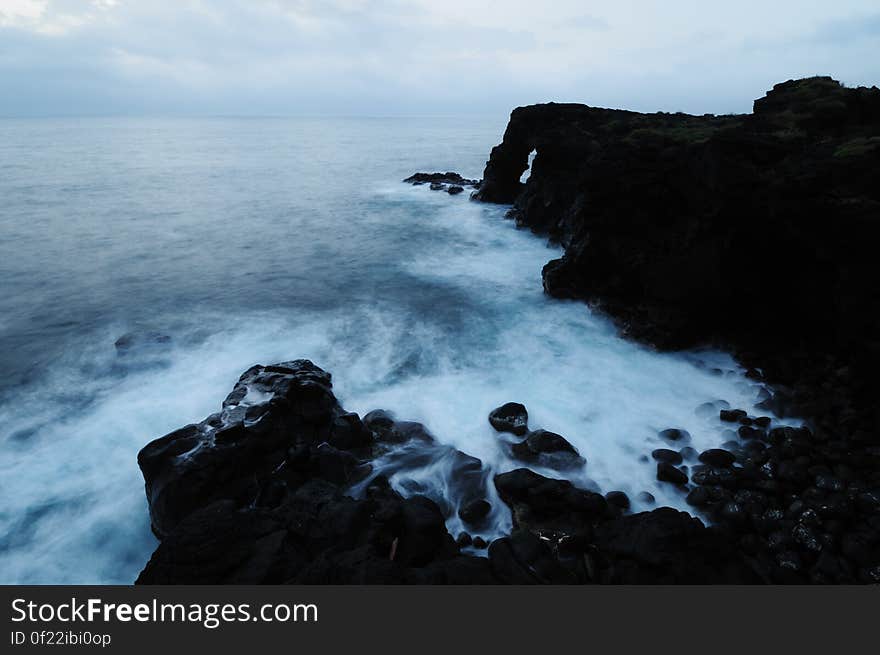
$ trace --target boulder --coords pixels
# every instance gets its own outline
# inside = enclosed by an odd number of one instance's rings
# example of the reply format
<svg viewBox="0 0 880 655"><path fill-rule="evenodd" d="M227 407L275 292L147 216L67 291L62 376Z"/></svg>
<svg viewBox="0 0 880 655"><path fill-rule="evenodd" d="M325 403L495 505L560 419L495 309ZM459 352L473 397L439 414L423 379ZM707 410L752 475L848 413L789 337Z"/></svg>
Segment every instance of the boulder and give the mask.
<svg viewBox="0 0 880 655"><path fill-rule="evenodd" d="M521 468L495 476L494 483L500 497L512 510L514 525L536 532L553 532L563 534L575 534L584 527L609 516L607 500L599 494L576 488L569 481L547 478L528 469Z"/></svg>
<svg viewBox="0 0 880 655"><path fill-rule="evenodd" d="M668 482L678 485L686 485L688 481L688 475L668 462L659 462L657 466L657 479L661 481Z"/></svg>
<svg viewBox="0 0 880 655"><path fill-rule="evenodd" d="M606 501L611 505L623 510L628 510L630 507L630 500L626 493L621 491L612 491L605 494Z"/></svg>
<svg viewBox="0 0 880 655"><path fill-rule="evenodd" d="M585 465L586 461L581 457L576 449L562 436L546 430L536 430L528 433L526 439L512 446L511 451L514 457L525 462L536 462L540 460L545 464L559 468L567 468Z"/></svg>
<svg viewBox="0 0 880 655"><path fill-rule="evenodd" d="M653 459L659 462L664 462L675 465L681 464L683 462L683 458L681 454L673 450L667 449L656 449L651 453Z"/></svg>
<svg viewBox="0 0 880 655"><path fill-rule="evenodd" d="M423 430L395 421L388 413L374 412L364 421L340 407L333 394L330 375L305 359L253 367L243 374L217 414L151 442L139 453L153 529L161 542L139 577L138 584L157 584L370 583L493 582L488 564L459 554L458 546L446 528L442 510L433 500L416 494L404 499L381 475L370 479L375 434L416 432ZM362 483L359 497L352 497L352 485ZM436 449L434 443L415 440L425 448ZM463 459L460 466L473 468L473 461Z"/></svg>
<svg viewBox="0 0 880 655"><path fill-rule="evenodd" d="M524 405L514 402L508 402L493 410L489 415L489 422L498 432L508 432L520 436L525 435L528 431L528 414Z"/></svg>
<svg viewBox="0 0 880 655"><path fill-rule="evenodd" d="M498 580L506 584L572 584L578 580L562 567L550 549L537 536L525 530L516 530L510 536L493 541L489 548L489 562L493 573Z"/></svg>
<svg viewBox="0 0 880 655"><path fill-rule="evenodd" d="M471 501L459 509L458 514L461 519L467 524L475 526L482 524L490 513L492 508L490 503L484 499L480 499Z"/></svg>
<svg viewBox="0 0 880 655"><path fill-rule="evenodd" d="M736 456L732 453L726 450L720 449L709 449L699 454L699 461L705 464L718 468L724 468L732 466L736 460Z"/></svg>

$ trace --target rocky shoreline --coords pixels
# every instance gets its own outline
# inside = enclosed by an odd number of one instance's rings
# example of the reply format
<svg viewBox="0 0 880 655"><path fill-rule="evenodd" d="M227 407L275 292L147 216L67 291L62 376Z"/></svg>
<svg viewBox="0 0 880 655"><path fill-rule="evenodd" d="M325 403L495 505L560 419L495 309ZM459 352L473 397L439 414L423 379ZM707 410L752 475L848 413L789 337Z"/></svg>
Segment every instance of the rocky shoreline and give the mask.
<svg viewBox="0 0 880 655"><path fill-rule="evenodd" d="M736 583L761 581L747 560L732 547L723 532L669 507L627 515L628 498L619 491L603 495L521 468L495 475L489 481L481 460L436 444L425 426L397 419L380 409L361 418L342 409L332 392L331 375L305 359L250 368L243 374L218 413L147 444L137 458L145 478L153 530L161 542L137 580L137 584L419 583L423 584L650 583ZM513 514L514 531L486 545L464 533L455 538L447 531L446 520L453 509L418 493L405 498L391 488L386 477L373 474L373 464L391 452L404 464L415 453L427 458L452 457L451 496L458 497L458 513L467 524L477 527L490 509L485 484L490 483ZM584 464L562 436L540 430L520 434L523 460L545 457L562 469ZM493 424L505 431L520 432L525 423L506 406L492 413ZM483 557L472 554L487 547Z"/></svg>
<svg viewBox="0 0 880 655"><path fill-rule="evenodd" d="M452 173L417 173L405 181L455 195L470 187L476 200L511 204L516 222L563 244L566 255L544 267L544 288L550 295L587 300L612 316L626 335L665 350L710 344L730 349L767 387L766 416L751 416L736 407L711 407L736 436L723 447L698 453L687 445L687 435L673 426L662 435L670 447L653 451L659 481L680 486L702 520L670 508L630 514L630 499L621 492L596 493L527 469L535 460L560 472L586 463L562 434L529 429L527 408L512 402L493 410L488 420L524 467L492 476L480 460L436 443L427 428L378 410L361 417L344 410L333 395L330 374L304 359L246 370L218 413L154 441L139 453L154 533L162 541L138 579L138 584L384 583L614 583L876 583L880 581L880 446L877 429L878 299L871 255L878 242L880 146L880 89L846 89L826 77L778 84L748 116L698 117L675 114L644 114L574 105L538 105L515 109L501 145L494 148L481 182ZM396 493L376 464L422 457L447 461L453 483L445 500ZM450 535L446 521L454 513L477 534L496 497L511 511L512 533L487 543L467 532ZM776 424L768 414L804 416L808 425L798 428ZM533 149L536 153L528 183L519 182Z"/></svg>

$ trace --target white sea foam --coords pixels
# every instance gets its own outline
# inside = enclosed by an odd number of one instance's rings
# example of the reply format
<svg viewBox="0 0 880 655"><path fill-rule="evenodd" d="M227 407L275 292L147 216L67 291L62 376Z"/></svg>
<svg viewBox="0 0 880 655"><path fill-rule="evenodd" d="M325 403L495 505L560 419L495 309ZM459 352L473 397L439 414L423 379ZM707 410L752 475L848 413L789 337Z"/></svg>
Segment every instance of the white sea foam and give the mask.
<svg viewBox="0 0 880 655"><path fill-rule="evenodd" d="M644 459L655 448L666 446L657 431L672 427L687 429L697 451L719 445L731 437L716 415L696 411L703 402L724 399L734 406L753 411L759 389L724 353L659 354L618 338L611 324L581 303L555 300L541 293L540 267L559 251L502 219L503 208L472 203L465 198L400 185L377 190L377 199L407 206L412 220L430 221L431 245L404 256L400 274L448 290L448 299L417 314L402 310L392 293L382 289L359 304L326 311L277 310L245 315L200 315L198 334L174 334L174 346L147 359L117 357L112 344L125 325L90 335L89 345L57 362L47 379L11 398L0 410L0 494L5 499L0 512L0 582L127 583L134 578L154 547L135 453L149 440L215 411L242 371L254 364L306 357L333 373L336 393L345 407L362 414L377 407L391 410L400 418L423 422L439 441L480 459L495 473L521 465L508 457L498 434L486 422L489 411L506 400L526 404L531 426L563 434L589 462L583 471L566 477L604 492L618 489L634 497L647 490L662 504L686 509L681 491L656 481L654 461ZM443 495L447 476L442 461L397 476L394 483L402 490L414 482ZM510 527L509 512L496 501L491 525L481 533L490 538ZM364 217L377 230L395 230L394 218L376 212ZM453 515L448 525L455 534L462 526Z"/></svg>

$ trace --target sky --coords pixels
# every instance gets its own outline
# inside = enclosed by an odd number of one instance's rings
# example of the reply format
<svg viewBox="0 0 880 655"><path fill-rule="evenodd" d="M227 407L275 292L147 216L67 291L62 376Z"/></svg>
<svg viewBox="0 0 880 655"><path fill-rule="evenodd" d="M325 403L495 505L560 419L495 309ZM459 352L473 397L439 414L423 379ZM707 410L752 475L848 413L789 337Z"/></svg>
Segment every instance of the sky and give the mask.
<svg viewBox="0 0 880 655"><path fill-rule="evenodd" d="M0 0L0 116L109 115L319 115L368 116L496 114L520 105L553 100L638 110L726 113L751 111L752 101L781 80L820 74L830 75L849 85L880 85L880 3L876 0L747 0L712 2L705 0L488 0Z"/></svg>

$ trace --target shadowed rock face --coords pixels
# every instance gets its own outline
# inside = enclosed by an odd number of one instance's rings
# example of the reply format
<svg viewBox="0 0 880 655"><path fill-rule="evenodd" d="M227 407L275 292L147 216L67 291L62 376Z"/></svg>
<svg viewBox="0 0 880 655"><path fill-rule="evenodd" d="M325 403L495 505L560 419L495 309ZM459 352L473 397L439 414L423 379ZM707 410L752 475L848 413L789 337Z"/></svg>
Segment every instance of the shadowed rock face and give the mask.
<svg viewBox="0 0 880 655"><path fill-rule="evenodd" d="M492 150L476 200L512 204L511 219L562 244L565 255L543 267L544 290L552 296L587 300L612 316L625 334L660 348L683 348L709 343L730 349L749 369L748 376L772 383L776 389L760 406L777 414L807 417L809 427L767 429L770 419L727 407L711 408L738 431L736 452L704 451L689 480L679 451L655 450L659 479L689 486L688 501L711 517L721 532L688 536L689 520L660 510L594 526L590 547L603 551L590 568L606 556L616 560L594 579L617 582L631 554L641 562L627 580L659 579L676 569L675 579L691 579L703 554L684 554L690 541L724 552L732 546L761 580L776 582L877 582L880 578L880 393L880 297L876 264L880 235L880 89L847 89L827 76L781 83L754 104L753 114L718 117L637 113L575 105L544 104L514 109L502 143ZM653 546L682 560L651 563ZM677 429L660 433L670 443L687 441ZM533 149L535 156L527 183L519 183ZM511 503L504 476L498 493ZM514 504L514 517L532 515ZM688 573L679 568L684 560L692 563Z"/></svg>
<svg viewBox="0 0 880 655"><path fill-rule="evenodd" d="M796 387L791 413L810 414L823 421L825 404L839 405L834 424L845 414L849 433L877 433L880 413L872 399L877 389L873 373L880 364L880 303L875 266L880 232L880 89L846 88L828 77L782 82L755 103L752 115L704 116L645 114L568 104L543 104L514 109L502 142L492 150L476 200L514 204L510 214L520 224L551 237L566 247L563 258L549 262L543 270L544 288L550 295L592 301L613 316L626 334L663 348L681 348L712 341L733 349L743 360L762 368L768 378ZM816 388L828 382L841 393L832 400ZM536 153L527 184L519 183L533 149Z"/></svg>
<svg viewBox="0 0 880 655"><path fill-rule="evenodd" d="M383 433L373 433L356 415L344 411L333 396L330 375L305 359L268 366L254 366L243 374L217 414L149 443L137 457L145 479L153 530L162 542L138 579L138 583L251 583L318 582L356 583L415 582L491 582L486 560L460 555L437 504L423 496L400 497L381 476L372 480L361 497L356 499L347 494L352 483L362 480L370 473L370 459L384 449ZM413 425L372 418L401 439L417 438Z"/></svg>

